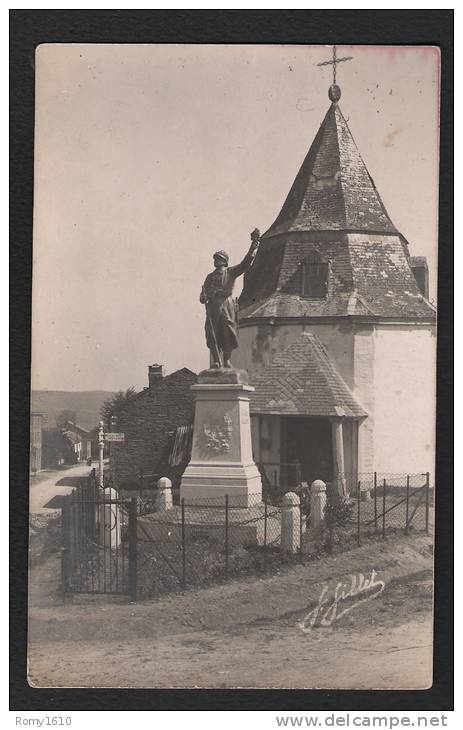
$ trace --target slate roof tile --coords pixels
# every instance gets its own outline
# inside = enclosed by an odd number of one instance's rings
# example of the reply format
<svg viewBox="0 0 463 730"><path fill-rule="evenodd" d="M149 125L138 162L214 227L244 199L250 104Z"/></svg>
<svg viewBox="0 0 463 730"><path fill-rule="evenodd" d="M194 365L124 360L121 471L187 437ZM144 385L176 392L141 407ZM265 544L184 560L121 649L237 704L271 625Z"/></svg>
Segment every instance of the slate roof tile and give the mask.
<svg viewBox="0 0 463 730"><path fill-rule="evenodd" d="M325 348L317 336L311 333L303 333L297 340L282 352L276 355L271 364L254 376L253 384L256 390L251 396L250 413L259 414L278 414L316 416L331 416L344 415L348 417L365 417L367 413L358 402L330 359Z"/></svg>
<svg viewBox="0 0 463 730"><path fill-rule="evenodd" d="M277 219L264 235L265 238L292 231L337 230L374 230L379 232L396 233L396 229L389 217L377 190L353 139L347 124L338 105L333 103L329 109L295 179Z"/></svg>
<svg viewBox="0 0 463 730"><path fill-rule="evenodd" d="M254 265L245 276L243 291L240 298L241 320L258 317L303 317L364 316L435 321L435 309L421 294L411 268L417 257L410 259L406 241L393 225L362 159L339 107L334 103L330 108L300 169L277 219L263 237ZM329 265L328 289L325 297L319 299L302 297L302 274L304 258L314 249Z"/></svg>

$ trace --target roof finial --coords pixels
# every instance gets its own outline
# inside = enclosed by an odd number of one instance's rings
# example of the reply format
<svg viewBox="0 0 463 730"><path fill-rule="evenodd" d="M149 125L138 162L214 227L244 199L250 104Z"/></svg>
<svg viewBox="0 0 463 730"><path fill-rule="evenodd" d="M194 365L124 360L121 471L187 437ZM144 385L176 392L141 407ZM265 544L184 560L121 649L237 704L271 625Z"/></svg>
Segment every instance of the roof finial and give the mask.
<svg viewBox="0 0 463 730"><path fill-rule="evenodd" d="M347 61L352 60L353 57L347 57L337 58L337 49L336 45L333 45L332 52L332 60L322 62L317 64L317 66L333 65L333 82L329 89L328 95L331 101L335 103L340 99L341 95L341 91L340 87L336 83L336 70L337 64L343 62Z"/></svg>

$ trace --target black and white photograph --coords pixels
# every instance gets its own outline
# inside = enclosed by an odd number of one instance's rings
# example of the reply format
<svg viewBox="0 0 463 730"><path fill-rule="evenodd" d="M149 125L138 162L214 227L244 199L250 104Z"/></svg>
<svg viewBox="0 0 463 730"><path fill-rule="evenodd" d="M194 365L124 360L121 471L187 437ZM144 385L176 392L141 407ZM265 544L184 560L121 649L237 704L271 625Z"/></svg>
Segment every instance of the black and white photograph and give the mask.
<svg viewBox="0 0 463 730"><path fill-rule="evenodd" d="M35 51L34 212L33 224L27 680L32 688L426 690L433 686L434 505L439 486L436 482L436 346L441 52L435 45L343 45L341 32L337 44L205 43L42 43Z"/></svg>

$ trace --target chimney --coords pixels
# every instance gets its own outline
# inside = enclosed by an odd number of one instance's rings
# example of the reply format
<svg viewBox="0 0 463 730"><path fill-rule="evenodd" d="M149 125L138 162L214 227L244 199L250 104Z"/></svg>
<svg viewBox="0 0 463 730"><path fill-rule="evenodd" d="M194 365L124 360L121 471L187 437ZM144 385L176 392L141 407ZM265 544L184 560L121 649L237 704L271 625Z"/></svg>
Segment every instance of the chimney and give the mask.
<svg viewBox="0 0 463 730"><path fill-rule="evenodd" d="M163 377L163 365L158 364L148 365L148 373L149 387L150 389L156 385Z"/></svg>
<svg viewBox="0 0 463 730"><path fill-rule="evenodd" d="M427 258L423 256L410 257L410 263L412 271L421 294L427 299L429 299L429 276Z"/></svg>

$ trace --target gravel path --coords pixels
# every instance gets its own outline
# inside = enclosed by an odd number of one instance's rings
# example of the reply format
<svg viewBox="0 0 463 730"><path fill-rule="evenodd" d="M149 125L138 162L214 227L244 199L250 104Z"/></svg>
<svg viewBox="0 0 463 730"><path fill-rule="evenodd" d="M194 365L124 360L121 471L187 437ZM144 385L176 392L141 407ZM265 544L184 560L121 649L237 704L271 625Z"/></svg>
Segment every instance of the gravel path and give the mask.
<svg viewBox="0 0 463 730"><path fill-rule="evenodd" d="M224 687L423 688L432 684L432 540L422 535L373 542L337 556L282 570L279 574L263 578L249 578L130 605L122 598L77 596L64 607L59 592L59 556L55 551L43 558L36 552L30 579L29 682L38 687ZM351 606L348 612L328 626L317 626L306 634L300 626L309 611L313 611L325 586L332 599L338 580L350 587L350 574L370 576L372 568L385 586L380 595Z"/></svg>

